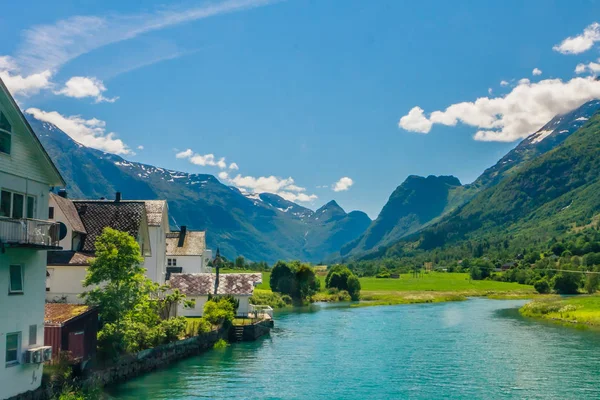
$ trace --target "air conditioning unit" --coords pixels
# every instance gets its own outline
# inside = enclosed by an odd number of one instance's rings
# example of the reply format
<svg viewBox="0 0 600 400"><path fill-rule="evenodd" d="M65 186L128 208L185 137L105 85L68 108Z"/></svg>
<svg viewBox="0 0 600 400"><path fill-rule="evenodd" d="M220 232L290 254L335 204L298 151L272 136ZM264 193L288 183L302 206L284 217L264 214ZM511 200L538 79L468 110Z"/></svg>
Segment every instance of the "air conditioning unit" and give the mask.
<svg viewBox="0 0 600 400"><path fill-rule="evenodd" d="M24 363L27 364L38 364L43 362L43 352L41 348L33 348L35 349L30 349L26 350L24 357Z"/></svg>
<svg viewBox="0 0 600 400"><path fill-rule="evenodd" d="M41 346L42 353L43 357L42 355L43 362L51 361L52 359L52 347L50 346L43 346L42 348Z"/></svg>

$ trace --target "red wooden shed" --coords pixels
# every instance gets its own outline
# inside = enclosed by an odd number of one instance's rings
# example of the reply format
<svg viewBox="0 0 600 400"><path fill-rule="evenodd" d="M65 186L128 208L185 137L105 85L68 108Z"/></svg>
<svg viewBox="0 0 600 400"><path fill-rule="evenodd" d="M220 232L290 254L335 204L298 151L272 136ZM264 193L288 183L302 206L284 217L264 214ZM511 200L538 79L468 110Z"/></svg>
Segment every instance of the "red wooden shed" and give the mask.
<svg viewBox="0 0 600 400"><path fill-rule="evenodd" d="M96 353L98 324L98 313L97 309L84 305L57 303L46 303L45 309L44 344L52 347L54 361L62 351L66 351L70 352L72 357L77 361L86 361L92 359Z"/></svg>

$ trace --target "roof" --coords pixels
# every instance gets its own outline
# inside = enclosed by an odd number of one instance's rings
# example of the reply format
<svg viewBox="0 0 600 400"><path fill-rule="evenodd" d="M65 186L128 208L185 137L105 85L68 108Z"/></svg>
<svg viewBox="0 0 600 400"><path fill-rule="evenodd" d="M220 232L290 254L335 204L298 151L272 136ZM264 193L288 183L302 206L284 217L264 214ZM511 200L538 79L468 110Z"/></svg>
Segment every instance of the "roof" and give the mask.
<svg viewBox="0 0 600 400"><path fill-rule="evenodd" d="M47 265L62 265L81 266L85 266L89 265L90 260L94 258L94 255L73 251L47 251Z"/></svg>
<svg viewBox="0 0 600 400"><path fill-rule="evenodd" d="M49 193L51 198L57 205L65 216L67 220L73 231L81 233L87 233L75 206L71 200L67 198L62 197L53 193Z"/></svg>
<svg viewBox="0 0 600 400"><path fill-rule="evenodd" d="M162 224L163 214L167 206L166 200L146 200L145 203L147 217L149 226L159 226Z"/></svg>
<svg viewBox="0 0 600 400"><path fill-rule="evenodd" d="M44 323L47 325L61 325L94 309L91 306L75 304L57 303L46 303L45 308Z"/></svg>
<svg viewBox="0 0 600 400"><path fill-rule="evenodd" d="M208 273L200 273L196 274L172 274L169 282L172 288L178 289L187 296L204 296L214 293L216 274ZM220 274L217 294L224 295L252 295L256 285L262 283L262 274L258 273L240 273L238 274Z"/></svg>
<svg viewBox="0 0 600 400"><path fill-rule="evenodd" d="M183 246L179 246L179 241L181 232L170 232L166 234L166 252L167 256L198 256L202 255L206 248L205 231L193 231L187 230L185 234Z"/></svg>
<svg viewBox="0 0 600 400"><path fill-rule="evenodd" d="M8 89L5 85L2 79L0 77L0 89L6 96L14 108L17 112L22 122L33 138L36 144L41 151L44 157L48 163L52 170L54 177L54 181L49 183L52 185L55 186L66 186L66 183L60 172L45 149L29 123L23 114L20 108L10 93Z"/></svg>
<svg viewBox="0 0 600 400"><path fill-rule="evenodd" d="M75 206L87 233L81 250L84 252L95 252L95 242L97 237L101 235L104 228L109 227L121 231L126 232L134 237L138 237L139 230L145 213L145 202L141 201L136 202L132 201L100 201L72 200Z"/></svg>

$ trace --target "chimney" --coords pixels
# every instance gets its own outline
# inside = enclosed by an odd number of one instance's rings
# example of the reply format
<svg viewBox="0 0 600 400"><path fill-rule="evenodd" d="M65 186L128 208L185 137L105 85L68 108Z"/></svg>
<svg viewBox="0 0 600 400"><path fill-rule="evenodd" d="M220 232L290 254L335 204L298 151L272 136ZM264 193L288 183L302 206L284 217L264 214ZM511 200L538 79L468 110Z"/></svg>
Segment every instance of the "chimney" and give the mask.
<svg viewBox="0 0 600 400"><path fill-rule="evenodd" d="M221 261L220 250L218 247L217 250L215 258L213 264L215 268L216 272L215 283L214 291L214 295L218 294L219 281L220 273L220 265Z"/></svg>
<svg viewBox="0 0 600 400"><path fill-rule="evenodd" d="M121 201L121 192L116 192L115 201L116 203L117 201L117 203Z"/></svg>
<svg viewBox="0 0 600 400"><path fill-rule="evenodd" d="M182 247L184 246L185 238L187 231L187 227L185 226L181 226L180 231L178 245L178 247Z"/></svg>
<svg viewBox="0 0 600 400"><path fill-rule="evenodd" d="M59 189L58 193L58 197L59 196L63 198L67 198L68 197L66 189Z"/></svg>

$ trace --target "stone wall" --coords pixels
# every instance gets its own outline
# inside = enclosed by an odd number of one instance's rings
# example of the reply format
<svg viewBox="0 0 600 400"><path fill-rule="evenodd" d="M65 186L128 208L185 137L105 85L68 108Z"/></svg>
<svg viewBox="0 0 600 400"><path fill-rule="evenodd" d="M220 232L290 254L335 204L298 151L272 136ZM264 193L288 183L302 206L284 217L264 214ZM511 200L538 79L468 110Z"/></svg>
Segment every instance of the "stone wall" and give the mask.
<svg viewBox="0 0 600 400"><path fill-rule="evenodd" d="M97 385L103 387L112 384L123 382L134 377L165 367L176 361L199 354L211 348L219 339L228 337L230 331L223 329L198 336L166 344L152 349L148 349L135 354L123 356L109 367L92 371L89 376L84 382L83 386L90 385ZM41 388L35 391L28 392L9 399L10 400L50 400L54 394L51 388Z"/></svg>
<svg viewBox="0 0 600 400"><path fill-rule="evenodd" d="M253 341L264 335L269 334L270 330L273 326L273 320L264 320L255 324L244 326L243 337L242 341Z"/></svg>

